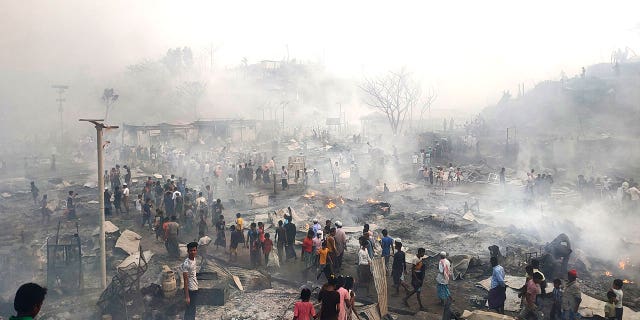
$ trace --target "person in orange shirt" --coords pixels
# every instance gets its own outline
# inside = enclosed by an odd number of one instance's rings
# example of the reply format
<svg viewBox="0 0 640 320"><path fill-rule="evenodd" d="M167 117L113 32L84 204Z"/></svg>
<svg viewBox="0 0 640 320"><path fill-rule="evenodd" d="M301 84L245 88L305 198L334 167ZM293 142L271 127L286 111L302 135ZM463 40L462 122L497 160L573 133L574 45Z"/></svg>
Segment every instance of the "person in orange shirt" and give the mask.
<svg viewBox="0 0 640 320"><path fill-rule="evenodd" d="M329 250L327 247L327 241L322 242L322 248L318 250L320 270L321 270L318 274L316 278L317 279L319 279L320 275L324 273L325 276L327 280L328 281L331 276L332 273L331 262L329 254Z"/></svg>

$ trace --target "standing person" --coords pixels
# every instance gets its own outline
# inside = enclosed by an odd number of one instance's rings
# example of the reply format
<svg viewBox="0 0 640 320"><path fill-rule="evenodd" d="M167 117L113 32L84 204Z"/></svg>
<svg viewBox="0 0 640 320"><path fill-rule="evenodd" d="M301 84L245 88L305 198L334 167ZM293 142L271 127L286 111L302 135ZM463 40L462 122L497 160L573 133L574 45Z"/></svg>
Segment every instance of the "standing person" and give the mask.
<svg viewBox="0 0 640 320"><path fill-rule="evenodd" d="M506 168L502 167L499 174L499 181L501 185L505 185L506 181L506 178L505 169Z"/></svg>
<svg viewBox="0 0 640 320"><path fill-rule="evenodd" d="M230 228L231 232L230 238L230 242L229 261L235 261L237 260L237 249L239 244L244 242L244 237L242 231L238 230L233 224ZM234 255L234 259L232 260L232 255Z"/></svg>
<svg viewBox="0 0 640 320"><path fill-rule="evenodd" d="M111 194L106 186L103 195L104 205L105 209L105 216L109 216L112 214L111 209L112 211L111 198ZM67 210L69 210L69 200L70 198L68 198L67 201ZM71 197L71 202L73 200Z"/></svg>
<svg viewBox="0 0 640 320"><path fill-rule="evenodd" d="M288 189L288 172L285 167L286 166L282 166L281 173L281 178L282 190Z"/></svg>
<svg viewBox="0 0 640 320"><path fill-rule="evenodd" d="M295 252L294 246L296 233L297 232L296 225L292 221L290 215L289 217L288 223L284 226L286 237L285 249L286 253L286 259L287 261L291 259L297 260L297 256Z"/></svg>
<svg viewBox="0 0 640 320"><path fill-rule="evenodd" d="M334 236L336 244L336 257L335 266L338 273L341 269L344 253L346 249L347 239L346 234L342 228L342 224L340 220L335 222L336 229L335 236Z"/></svg>
<svg viewBox="0 0 640 320"><path fill-rule="evenodd" d="M243 227L244 221L242 217L241 218L241 213L236 213L236 221L235 219L236 226L236 230L238 230L241 232L243 232Z"/></svg>
<svg viewBox="0 0 640 320"><path fill-rule="evenodd" d="M211 238L203 233L200 233L198 239L199 254L202 258L202 263L207 260L207 253L208 255L207 248L208 248L210 243L211 243Z"/></svg>
<svg viewBox="0 0 640 320"><path fill-rule="evenodd" d="M399 294L399 287L402 286L406 292L409 292L409 288L404 281L404 277L406 274L406 258L405 254L402 250L402 244L399 238L395 238L395 253L393 258L393 262L392 269L391 273L394 285L396 289L396 295Z"/></svg>
<svg viewBox="0 0 640 320"><path fill-rule="evenodd" d="M273 248L273 242L270 238L270 233L265 233L265 239L263 243L262 248L264 256L264 263L265 267L267 267L269 262L269 255Z"/></svg>
<svg viewBox="0 0 640 320"><path fill-rule="evenodd" d="M46 288L34 283L25 283L19 287L15 295L14 302L14 308L16 312L16 316L11 316L8 320L34 320L40 311L47 293L47 288Z"/></svg>
<svg viewBox="0 0 640 320"><path fill-rule="evenodd" d="M607 293L607 303L606 303L604 308L605 318L609 320L613 320L617 319L616 316L615 306L616 302L616 294L611 290L610 289Z"/></svg>
<svg viewBox="0 0 640 320"><path fill-rule="evenodd" d="M247 234L245 243L245 247L250 249L250 262L252 267L256 267L260 265L260 259L259 252L260 248L259 235L258 231L256 229L256 223L250 223L250 229Z"/></svg>
<svg viewBox="0 0 640 320"><path fill-rule="evenodd" d="M403 299L404 304L409 308L408 299L414 294L416 294L417 299L419 306L421 310L426 310L423 306L420 295L423 283L425 277L426 267L426 261L425 254L426 250L423 248L418 248L417 254L414 260L412 268L411 283L414 289Z"/></svg>
<svg viewBox="0 0 640 320"><path fill-rule="evenodd" d="M615 313L616 317L617 320L622 320L623 316L623 305L622 301L623 297L623 291L622 289L623 285L623 281L620 279L616 279L613 281L613 285L611 290L615 293L616 297Z"/></svg>
<svg viewBox="0 0 640 320"><path fill-rule="evenodd" d="M365 240L361 240L360 245L360 249L358 253L358 269L357 269L359 280L358 278L358 282L362 285L366 285L367 291L367 295L369 295L370 289L370 283L372 279L370 265L373 262L367 251L367 244Z"/></svg>
<svg viewBox="0 0 640 320"><path fill-rule="evenodd" d="M39 190L36 186L34 181L31 181L30 184L30 192L31 192L34 204L37 204L38 194L39 196Z"/></svg>
<svg viewBox="0 0 640 320"><path fill-rule="evenodd" d="M202 232L206 234L207 232L208 234L208 226L204 217L205 216L200 216L200 220L198 224L198 233Z"/></svg>
<svg viewBox="0 0 640 320"><path fill-rule="evenodd" d="M450 301L451 295L448 286L449 281L452 276L451 267L451 263L446 257L447 255L445 251L441 251L439 255L440 259L438 265L438 273L436 277L437 287L437 294L442 303L443 306L447 306Z"/></svg>
<svg viewBox="0 0 640 320"><path fill-rule="evenodd" d="M218 221L215 220L217 218L223 217L223 213L224 207L221 202L221 199L216 199L212 206L212 217L217 217L214 219L214 226Z"/></svg>
<svg viewBox="0 0 640 320"><path fill-rule="evenodd" d="M286 232L283 226L283 221L279 219L278 223L278 227L276 228L275 239L277 248L277 252L279 260L279 263L282 264L285 255L284 253L284 249L286 241Z"/></svg>
<svg viewBox="0 0 640 320"><path fill-rule="evenodd" d="M179 246L178 241L179 229L179 225L176 221L176 215L170 217L170 221L166 225L166 229L164 230L164 234L165 246L170 257L179 258Z"/></svg>
<svg viewBox="0 0 640 320"><path fill-rule="evenodd" d="M215 226L216 232L216 241L215 239L216 250L220 245L224 250L226 247L226 237L225 233L226 225L224 219L224 215L220 214L217 222Z"/></svg>
<svg viewBox="0 0 640 320"><path fill-rule="evenodd" d="M332 276L333 272L332 273L331 262L329 259L329 251L327 247L326 246L326 242L322 242L322 247L316 252L318 252L319 260L319 270L320 270L317 276L316 275L316 279L319 279L320 275L323 273L328 281Z"/></svg>
<svg viewBox="0 0 640 320"><path fill-rule="evenodd" d="M198 287L196 258L198 251L198 242L191 242L187 244L188 256L181 266L181 269L183 276L184 291L186 307L184 315L184 320L195 320L196 305L198 301Z"/></svg>
<svg viewBox="0 0 640 320"><path fill-rule="evenodd" d="M128 215L129 211L129 201L130 191L126 182L124 185L123 183L123 189L122 193L124 206L125 207L125 211Z"/></svg>
<svg viewBox="0 0 640 320"><path fill-rule="evenodd" d="M340 296L339 309L338 316L338 320L347 320L348 315L347 311L350 310L351 304L351 297L348 289L345 288L345 284L346 278L343 276L339 276L336 280L336 285L338 289L336 290Z"/></svg>
<svg viewBox="0 0 640 320"><path fill-rule="evenodd" d="M335 289L335 277L329 277L327 284L324 285L318 295L318 300L321 302L320 317L318 317L322 320L338 320L338 316L340 309L340 297L339 293Z"/></svg>
<svg viewBox="0 0 640 320"><path fill-rule="evenodd" d="M152 224L151 217L151 210L152 208L151 199L146 199L145 203L142 207L142 227L144 228L146 222L149 226L149 230L151 230L153 226Z"/></svg>
<svg viewBox="0 0 640 320"><path fill-rule="evenodd" d="M319 267L318 258L318 252L322 247L322 241L323 243L322 236L322 232L320 229L313 239L313 259L314 265L316 269L316 273L318 271L317 268Z"/></svg>
<svg viewBox="0 0 640 320"><path fill-rule="evenodd" d="M383 237L380 241L381 249L382 247L382 257L384 258L386 270L388 274L390 270L390 258L391 254L395 254L393 247L393 242L394 242L392 238L388 236L388 232L387 229L383 229L382 232Z"/></svg>
<svg viewBox="0 0 640 320"><path fill-rule="evenodd" d="M492 267L492 272L491 283L489 292L488 297L488 304L490 309L495 309L499 314L504 314L504 305L506 298L506 294L505 273L504 268L500 265L498 263L497 257L494 256L490 258L490 262Z"/></svg>
<svg viewBox="0 0 640 320"><path fill-rule="evenodd" d="M131 182L131 169L126 165L124 165L124 167L126 170L125 176L124 177L125 181L125 185L129 185Z"/></svg>
<svg viewBox="0 0 640 320"><path fill-rule="evenodd" d="M169 190L167 190L164 194L163 200L164 210L168 216L172 216L175 215L175 205L173 197L173 193Z"/></svg>
<svg viewBox="0 0 640 320"><path fill-rule="evenodd" d="M313 304L309 302L311 295L311 290L307 288L302 288L300 298L301 301L295 302L294 309L294 320L304 320L317 319L317 317Z"/></svg>
<svg viewBox="0 0 640 320"><path fill-rule="evenodd" d="M336 252L337 254L336 243L335 238L336 228L332 227L330 230L329 236L326 239L327 247L329 250L329 255L332 262L332 267L335 272L336 264L335 266L336 258Z"/></svg>
<svg viewBox="0 0 640 320"><path fill-rule="evenodd" d="M302 260L304 263L304 267L303 272L306 276L307 271L313 266L313 243L314 231L310 229L307 234L303 241L301 248L301 254Z"/></svg>
<svg viewBox="0 0 640 320"><path fill-rule="evenodd" d="M318 236L317 235L317 232L322 230L322 226L319 223L317 218L314 218L312 222L313 222L311 229L314 233L314 237Z"/></svg>
<svg viewBox="0 0 640 320"><path fill-rule="evenodd" d="M75 219L76 217L76 212L75 208L74 199L76 195L73 191L69 191L66 203L67 206L68 216L69 219ZM109 207L110 205L110 199L111 195L109 193ZM106 208L106 204L107 202L105 200L105 208ZM106 190L104 191L108 193ZM105 210L106 213L106 209Z"/></svg>
<svg viewBox="0 0 640 320"><path fill-rule="evenodd" d="M575 320L578 310L580 304L582 300L581 297L581 291L579 286L577 282L577 271L573 269L568 271L567 278L568 276L568 281L565 286L564 290L562 294L562 309L563 319L568 320Z"/></svg>
<svg viewBox="0 0 640 320"><path fill-rule="evenodd" d="M562 297L563 293L561 288L562 282L560 279L555 279L553 282L554 288L552 292L552 297L553 301L550 313L550 320L562 320Z"/></svg>
<svg viewBox="0 0 640 320"><path fill-rule="evenodd" d="M323 233L325 237L329 236L331 227L331 220L326 220L325 223L324 230L323 228L324 233Z"/></svg>
<svg viewBox="0 0 640 320"><path fill-rule="evenodd" d="M51 210L47 207L48 202L48 198L47 194L44 194L42 197L41 201L41 205L42 223L44 224L46 219L46 224L48 224L50 219L51 214Z"/></svg>
<svg viewBox="0 0 640 320"><path fill-rule="evenodd" d="M121 191L119 186L115 186L114 193L114 199L113 203L115 208L115 213L117 214L121 214L122 212L121 208L122 196L122 191Z"/></svg>
<svg viewBox="0 0 640 320"><path fill-rule="evenodd" d="M537 305L535 304L537 296L541 293L540 289L539 284L542 280L542 277L540 273L533 273L531 279L527 280L525 296L523 308L517 318L523 320L527 319L531 317L537 320L542 318Z"/></svg>
<svg viewBox="0 0 640 320"><path fill-rule="evenodd" d="M137 214L138 212L138 216L141 216L142 214L143 196L142 194L138 194L136 200L135 199L134 204Z"/></svg>

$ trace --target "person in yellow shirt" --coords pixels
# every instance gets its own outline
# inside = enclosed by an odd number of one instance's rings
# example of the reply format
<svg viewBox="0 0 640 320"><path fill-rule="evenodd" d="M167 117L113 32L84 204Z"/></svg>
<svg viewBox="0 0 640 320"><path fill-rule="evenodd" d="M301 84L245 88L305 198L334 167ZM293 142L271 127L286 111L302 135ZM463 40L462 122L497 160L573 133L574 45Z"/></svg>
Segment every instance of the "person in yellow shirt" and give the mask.
<svg viewBox="0 0 640 320"><path fill-rule="evenodd" d="M243 224L244 222L242 216L241 218L241 213L237 213L236 216L236 229L241 231L242 233L243 228Z"/></svg>
<svg viewBox="0 0 640 320"><path fill-rule="evenodd" d="M320 275L324 273L325 276L327 280L331 277L332 272L331 263L329 254L329 248L328 250L327 245L326 241L323 241L322 246L323 247L317 250L319 257L319 267L320 271L315 279L319 279Z"/></svg>

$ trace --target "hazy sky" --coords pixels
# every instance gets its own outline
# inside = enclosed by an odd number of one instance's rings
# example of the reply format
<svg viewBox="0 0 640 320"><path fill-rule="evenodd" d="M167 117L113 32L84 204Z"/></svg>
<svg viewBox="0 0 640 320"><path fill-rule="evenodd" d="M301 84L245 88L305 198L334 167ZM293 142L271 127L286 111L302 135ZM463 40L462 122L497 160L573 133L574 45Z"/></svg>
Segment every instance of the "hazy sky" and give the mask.
<svg viewBox="0 0 640 320"><path fill-rule="evenodd" d="M356 79L405 66L414 72L426 86L433 86L440 94L435 108L479 108L496 101L504 88L516 93L517 83L524 82L528 89L539 80L559 77L562 69L571 77L584 65L609 61L611 52L616 48L628 46L640 53L639 1L173 1L169 1L5 0L0 3L0 61L1 79L15 74L63 80L71 74L102 74L106 71L115 73L144 58L158 59L169 47L190 46L200 56L211 43L216 48L215 59L218 68L239 64L243 56L254 62L265 59L279 60L287 56L287 46L290 58L307 61L323 61L329 71Z"/></svg>

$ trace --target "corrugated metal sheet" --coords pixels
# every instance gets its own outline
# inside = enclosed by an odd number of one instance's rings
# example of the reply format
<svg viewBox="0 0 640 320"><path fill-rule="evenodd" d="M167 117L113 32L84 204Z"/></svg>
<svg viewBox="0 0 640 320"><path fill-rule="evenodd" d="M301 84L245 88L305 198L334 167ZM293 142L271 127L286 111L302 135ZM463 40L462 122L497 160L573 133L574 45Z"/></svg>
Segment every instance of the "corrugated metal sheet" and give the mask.
<svg viewBox="0 0 640 320"><path fill-rule="evenodd" d="M380 314L383 317L388 314L387 286L386 270L383 257L378 257L373 259L372 268L372 272L377 293L378 299L378 303Z"/></svg>

